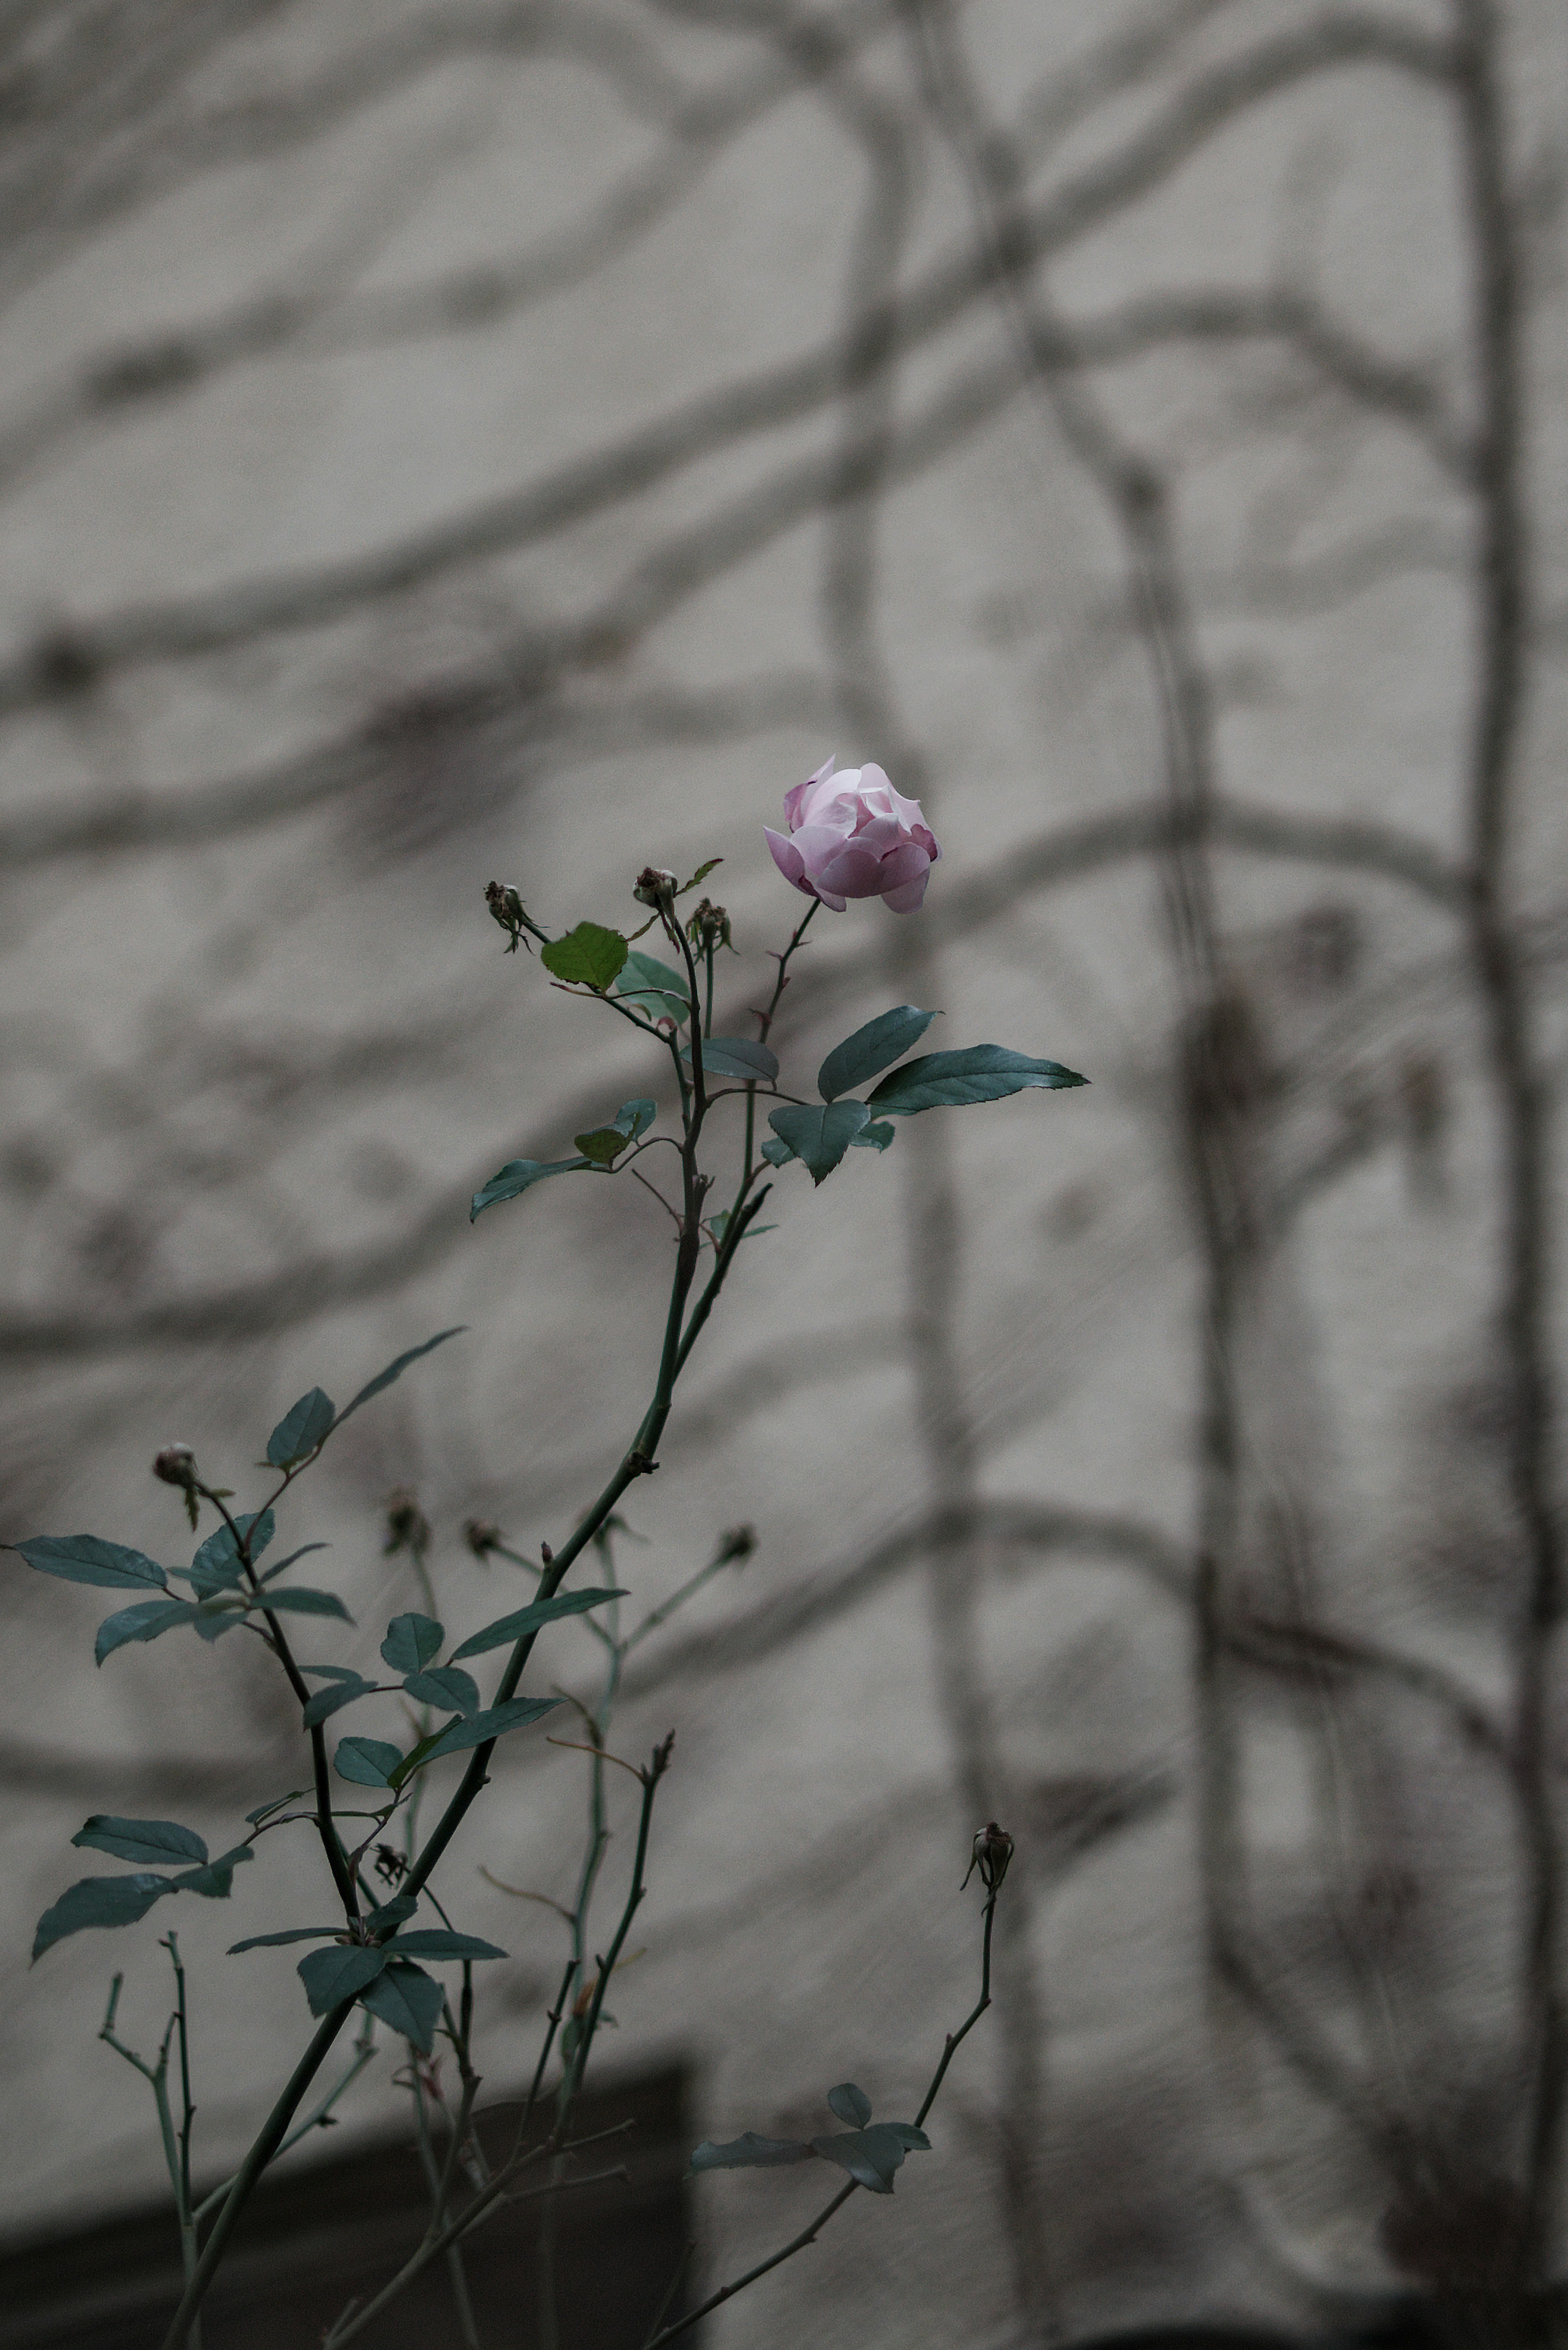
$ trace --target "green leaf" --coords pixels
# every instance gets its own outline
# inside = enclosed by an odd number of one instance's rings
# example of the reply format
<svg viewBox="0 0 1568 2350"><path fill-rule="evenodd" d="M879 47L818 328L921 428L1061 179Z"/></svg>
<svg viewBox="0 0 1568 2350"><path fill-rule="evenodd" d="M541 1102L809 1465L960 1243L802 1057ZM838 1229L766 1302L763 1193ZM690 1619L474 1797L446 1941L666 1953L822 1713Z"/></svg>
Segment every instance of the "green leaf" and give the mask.
<svg viewBox="0 0 1568 2350"><path fill-rule="evenodd" d="M486 1743L519 1727L525 1726L554 1709L561 1700L513 1700L482 1711L466 1720L455 1720L445 1730L415 1748L400 1763L389 1783L399 1787L424 1762Z"/></svg>
<svg viewBox="0 0 1568 2350"><path fill-rule="evenodd" d="M658 1114L655 1102L640 1099L624 1105L613 1121L607 1126L574 1137L578 1151L596 1166L609 1166L640 1134Z"/></svg>
<svg viewBox="0 0 1568 2350"><path fill-rule="evenodd" d="M420 1671L439 1654L444 1638L444 1627L423 1614L410 1613L399 1616L390 1622L379 1650L383 1659L392 1670L401 1675Z"/></svg>
<svg viewBox="0 0 1568 2350"><path fill-rule="evenodd" d="M335 1423L337 1408L321 1388L314 1387L291 1407L271 1433L266 1449L267 1462L281 1470L288 1469L317 1451Z"/></svg>
<svg viewBox="0 0 1568 2350"><path fill-rule="evenodd" d="M342 1600L335 1594L307 1587L285 1586L268 1588L262 1598L251 1602L253 1609L333 1617L351 1624L353 1620Z"/></svg>
<svg viewBox="0 0 1568 2350"><path fill-rule="evenodd" d="M400 1933L390 1947L394 1956L419 1957L433 1960L478 1960L504 1959L508 1954L495 1946L474 1937L447 1929L431 1929Z"/></svg>
<svg viewBox="0 0 1568 2350"><path fill-rule="evenodd" d="M234 1868L253 1859L254 1854L248 1844L234 1848L202 1867L182 1872L172 1880L174 1889L190 1891L209 1898L227 1898L231 1891Z"/></svg>
<svg viewBox="0 0 1568 2350"><path fill-rule="evenodd" d="M380 1974L388 1962L384 1950L375 1947L339 1944L313 1952L298 1962L297 1971L306 1988L312 2013L321 2017L361 1991Z"/></svg>
<svg viewBox="0 0 1568 2350"><path fill-rule="evenodd" d="M790 1106L770 1113L770 1124L794 1154L806 1165L816 1186L839 1164L857 1134L867 1124L868 1113L864 1103L849 1098L822 1107Z"/></svg>
<svg viewBox="0 0 1568 2350"><path fill-rule="evenodd" d="M94 1814L71 1840L74 1846L99 1849L117 1857L149 1867L178 1861L206 1863L208 1848L198 1834L173 1822L140 1820Z"/></svg>
<svg viewBox="0 0 1568 2350"><path fill-rule="evenodd" d="M781 1167L795 1159L795 1154L787 1142L777 1137L763 1139L760 1148L761 1155L775 1167Z"/></svg>
<svg viewBox="0 0 1568 2350"><path fill-rule="evenodd" d="M891 2194L893 2176L905 2160L907 2147L899 2131L884 2124L812 2140L814 2151L841 2167L863 2187L875 2193Z"/></svg>
<svg viewBox="0 0 1568 2350"><path fill-rule="evenodd" d="M160 1875L140 1873L135 1875L84 1879L68 1889L39 1919L31 1952L34 1961L57 1942L87 1928L122 1927L138 1921L157 1900L173 1889L171 1878Z"/></svg>
<svg viewBox="0 0 1568 2350"><path fill-rule="evenodd" d="M278 1798L272 1799L246 1814L247 1825L258 1825L272 1814L283 1809L290 1803L300 1799L307 1791L304 1790L294 1790ZM304 1668L308 1670L320 1669Z"/></svg>
<svg viewBox="0 0 1568 2350"><path fill-rule="evenodd" d="M333 1938L342 1930L341 1926L328 1926L321 1928L301 1928L278 1931L245 1939L228 1949L227 1955L236 1955L257 1948L284 1946L308 1939L324 1939Z"/></svg>
<svg viewBox="0 0 1568 2350"><path fill-rule="evenodd" d="M828 2092L826 2101L830 2109L837 2118L857 2129L863 2128L871 2120L872 2107L869 2100L856 2085L845 2082Z"/></svg>
<svg viewBox="0 0 1568 2350"><path fill-rule="evenodd" d="M693 2173L718 2168L735 2168L779 2167L812 2158L814 2147L803 2142L768 2138L748 2130L734 2141L721 2143L703 2141L691 2154L690 2168Z"/></svg>
<svg viewBox="0 0 1568 2350"><path fill-rule="evenodd" d="M926 2133L917 2126L906 2123L888 2123L876 2126L894 2135L906 2148L911 2150L931 2150L931 2142Z"/></svg>
<svg viewBox="0 0 1568 2350"><path fill-rule="evenodd" d="M325 1541L316 1541L305 1544L272 1565L258 1579L264 1586L276 1579L301 1557L331 1547Z"/></svg>
<svg viewBox="0 0 1568 2350"><path fill-rule="evenodd" d="M1052 1061L1032 1058L992 1044L924 1056L893 1072L868 1096L869 1107L888 1117L913 1115L934 1107L978 1105L1031 1088L1053 1089L1083 1086L1088 1080Z"/></svg>
<svg viewBox="0 0 1568 2350"><path fill-rule="evenodd" d="M358 1682L362 1678L357 1669L339 1665L313 1664L300 1663L298 1669L302 1673L319 1678L340 1681Z"/></svg>
<svg viewBox="0 0 1568 2350"><path fill-rule="evenodd" d="M896 1128L889 1121L874 1121L867 1125L852 1138L851 1147L874 1149L879 1152L885 1152L895 1139Z"/></svg>
<svg viewBox="0 0 1568 2350"><path fill-rule="evenodd" d="M221 1596L202 1602L195 1608L192 1620L193 1630L210 1644L242 1625L246 1619L244 1607L236 1598Z"/></svg>
<svg viewBox="0 0 1568 2350"><path fill-rule="evenodd" d="M731 1216L731 1211L718 1211L708 1220L714 1237L722 1247L728 1231ZM758 1225L753 1223L742 1235L742 1242L758 1236L762 1233L779 1229L775 1224ZM784 1152L786 1158L794 1154Z"/></svg>
<svg viewBox="0 0 1568 2350"><path fill-rule="evenodd" d="M34 1569L72 1581L111 1588L168 1587L163 1568L138 1551L87 1534L66 1537L38 1537L13 1545Z"/></svg>
<svg viewBox="0 0 1568 2350"><path fill-rule="evenodd" d="M680 887L674 893L677 898L684 896L700 884L723 860L722 857L714 857L702 863L690 879Z"/></svg>
<svg viewBox="0 0 1568 2350"><path fill-rule="evenodd" d="M389 1964L379 1974L364 1995L361 2002L395 2032L409 2040L425 2054L431 2054L435 2029L441 2018L445 1998L440 1982L410 1964Z"/></svg>
<svg viewBox="0 0 1568 2350"><path fill-rule="evenodd" d="M680 1024L688 1019L691 1008L688 979L654 957L635 951L628 952L625 967L617 982L617 993L631 1001L652 1020L667 1016Z"/></svg>
<svg viewBox="0 0 1568 2350"><path fill-rule="evenodd" d="M473 1196L471 1205L471 1224L487 1207L519 1196L535 1183L548 1177L590 1166L594 1162L580 1155L556 1162L538 1162L524 1159L509 1162Z"/></svg>
<svg viewBox="0 0 1568 2350"><path fill-rule="evenodd" d="M388 1742L356 1736L340 1740L334 1760L334 1767L340 1777L353 1783L374 1787L388 1787L393 1783L390 1774L403 1762L402 1750Z"/></svg>
<svg viewBox="0 0 1568 2350"><path fill-rule="evenodd" d="M309 1729L316 1727L343 1707L375 1690L376 1685L355 1674L350 1678L332 1681L327 1687L312 1694L303 1709L303 1728Z"/></svg>
<svg viewBox="0 0 1568 2350"><path fill-rule="evenodd" d="M337 1416L333 1427L338 1428L365 1403L396 1381L410 1365L455 1336L463 1334L468 1326L453 1326L420 1345L402 1353L357 1393L347 1407Z"/></svg>
<svg viewBox="0 0 1568 2350"><path fill-rule="evenodd" d="M244 1578L234 1534L225 1522L200 1547L193 1556L190 1572L192 1586L201 1597L212 1596L223 1590L241 1587ZM253 1566L272 1540L275 1531L274 1513L269 1509L260 1513L241 1514L234 1522L241 1538L250 1535L249 1556Z"/></svg>
<svg viewBox="0 0 1568 2350"><path fill-rule="evenodd" d="M826 1056L818 1074L818 1089L824 1102L829 1102L868 1081L898 1059L919 1039L937 1014L909 1004L898 1006L858 1029Z"/></svg>
<svg viewBox="0 0 1568 2350"><path fill-rule="evenodd" d="M541 962L554 977L568 984L585 984L602 993L614 982L628 960L628 941L618 931L588 922L580 922L566 937L553 941L541 951Z"/></svg>
<svg viewBox="0 0 1568 2350"><path fill-rule="evenodd" d="M456 1667L447 1666L408 1676L403 1682L405 1692L418 1702L469 1717L479 1711L479 1691L472 1678Z"/></svg>
<svg viewBox="0 0 1568 2350"><path fill-rule="evenodd" d="M702 1055L705 1076L750 1082L771 1082L776 1078L780 1066L776 1057L767 1046L744 1038L713 1036L702 1039ZM682 1058L689 1062L691 1057L690 1045L682 1048Z"/></svg>
<svg viewBox="0 0 1568 2350"><path fill-rule="evenodd" d="M95 1658L99 1666L116 1648L130 1642L151 1641L176 1626L195 1622L198 1609L188 1601L171 1598L140 1602L110 1616L99 1626L95 1643Z"/></svg>
<svg viewBox="0 0 1568 2350"><path fill-rule="evenodd" d="M368 1914L365 1921L368 1928L378 1936L387 1935L416 1912L418 1905L416 1898L409 1895L397 1895Z"/></svg>
<svg viewBox="0 0 1568 2350"><path fill-rule="evenodd" d="M561 1593L545 1600L537 1601L483 1628L453 1650L452 1661L457 1661L530 1636L550 1622L591 1609L597 1606L627 1594L618 1588L590 1588Z"/></svg>

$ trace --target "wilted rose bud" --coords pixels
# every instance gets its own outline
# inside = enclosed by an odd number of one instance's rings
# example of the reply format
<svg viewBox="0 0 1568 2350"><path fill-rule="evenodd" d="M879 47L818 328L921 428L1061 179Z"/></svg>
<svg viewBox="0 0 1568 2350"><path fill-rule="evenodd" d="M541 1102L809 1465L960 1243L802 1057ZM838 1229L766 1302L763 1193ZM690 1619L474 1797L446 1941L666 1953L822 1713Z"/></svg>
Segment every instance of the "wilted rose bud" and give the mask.
<svg viewBox="0 0 1568 2350"><path fill-rule="evenodd" d="M489 1553L502 1545L505 1539L503 1530L494 1523L472 1517L464 1523L462 1531L465 1543L474 1555L483 1560Z"/></svg>
<svg viewBox="0 0 1568 2350"><path fill-rule="evenodd" d="M189 1492L198 1480L193 1449L182 1443L174 1443L165 1447L158 1452L152 1464L153 1474L161 1481Z"/></svg>
<svg viewBox="0 0 1568 2350"><path fill-rule="evenodd" d="M757 1540L754 1527L745 1523L727 1531L722 1535L716 1563L720 1565L741 1562L749 1557L756 1549Z"/></svg>
<svg viewBox="0 0 1568 2350"><path fill-rule="evenodd" d="M687 935L691 942L705 951L711 951L720 945L732 947L730 920L726 910L703 898L687 923Z"/></svg>
<svg viewBox="0 0 1568 2350"><path fill-rule="evenodd" d="M493 880L485 887L485 899L493 918L509 933L510 942L507 951L514 952L524 930L530 927L519 891L514 885L504 885Z"/></svg>
<svg viewBox="0 0 1568 2350"><path fill-rule="evenodd" d="M407 1548L422 1556L430 1545L432 1530L419 1503L417 1496L411 1490L399 1488L389 1496L386 1506L387 1539L383 1546L383 1555L390 1555Z"/></svg>
<svg viewBox="0 0 1568 2350"><path fill-rule="evenodd" d="M665 912L672 908L678 886L675 874L665 868L655 868L650 866L643 868L634 886L633 894L638 902Z"/></svg>
<svg viewBox="0 0 1568 2350"><path fill-rule="evenodd" d="M973 1838L971 1865L962 1884L966 1887L970 1877L978 1869L987 1894L994 1893L1004 1877L1014 1850L1013 1838L992 1821Z"/></svg>

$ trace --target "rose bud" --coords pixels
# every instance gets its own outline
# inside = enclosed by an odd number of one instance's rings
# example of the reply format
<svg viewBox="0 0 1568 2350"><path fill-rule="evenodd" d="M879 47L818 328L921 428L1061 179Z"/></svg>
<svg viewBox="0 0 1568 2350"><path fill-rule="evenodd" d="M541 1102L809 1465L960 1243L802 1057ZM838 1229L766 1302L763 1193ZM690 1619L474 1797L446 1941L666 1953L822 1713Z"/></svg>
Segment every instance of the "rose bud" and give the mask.
<svg viewBox="0 0 1568 2350"><path fill-rule="evenodd" d="M729 1530L722 1535L715 1563L719 1565L742 1562L753 1555L757 1545L755 1528L748 1523Z"/></svg>
<svg viewBox="0 0 1568 2350"><path fill-rule="evenodd" d="M519 892L514 885L504 885L493 880L485 887L485 899L493 918L508 932L511 942L507 951L514 953L528 920Z"/></svg>
<svg viewBox="0 0 1568 2350"><path fill-rule="evenodd" d="M665 868L655 868L650 866L643 868L634 886L633 896L638 902L666 912L672 906L679 885L675 874Z"/></svg>
<svg viewBox="0 0 1568 2350"><path fill-rule="evenodd" d="M158 1451L152 1464L153 1474L161 1481L189 1492L198 1480L193 1449L182 1443L173 1443Z"/></svg>
<svg viewBox="0 0 1568 2350"><path fill-rule="evenodd" d="M971 1876L978 1869L987 1894L993 1894L1004 1877L1014 1850L1013 1838L992 1821L973 1840L971 1864L962 1885L966 1887Z"/></svg>
<svg viewBox="0 0 1568 2350"><path fill-rule="evenodd" d="M503 1530L493 1523L472 1517L465 1522L462 1531L464 1541L476 1558L484 1559L490 1552L501 1546L505 1539Z"/></svg>
<svg viewBox="0 0 1568 2350"><path fill-rule="evenodd" d="M687 936L692 945L710 951L720 945L732 948L730 920L726 910L703 898L687 924Z"/></svg>
<svg viewBox="0 0 1568 2350"><path fill-rule="evenodd" d="M835 910L845 910L847 899L881 897L891 910L916 910L923 900L930 868L942 853L917 802L898 794L882 768L875 764L835 774L831 756L805 783L792 789L784 798L788 836L763 827L775 864L793 886Z"/></svg>
<svg viewBox="0 0 1568 2350"><path fill-rule="evenodd" d="M383 1546L383 1555L391 1555L406 1548L422 1556L431 1540L432 1530L419 1503L416 1494L410 1489L399 1488L389 1496L386 1505L387 1539Z"/></svg>

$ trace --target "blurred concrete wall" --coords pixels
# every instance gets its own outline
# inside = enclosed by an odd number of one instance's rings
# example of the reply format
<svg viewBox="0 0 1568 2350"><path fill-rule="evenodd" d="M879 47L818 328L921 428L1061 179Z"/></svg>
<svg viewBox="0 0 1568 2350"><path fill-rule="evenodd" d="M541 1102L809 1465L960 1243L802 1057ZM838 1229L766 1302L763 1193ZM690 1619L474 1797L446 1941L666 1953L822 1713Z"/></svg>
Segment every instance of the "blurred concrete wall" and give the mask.
<svg viewBox="0 0 1568 2350"><path fill-rule="evenodd" d="M357 1617L329 1654L363 1666L415 1586L379 1534L388 1490L414 1485L436 1529L440 1609L455 1630L518 1603L515 1570L468 1555L466 1516L557 1542L628 1439L656 1359L668 1228L632 1185L556 1185L468 1226L468 1194L507 1157L559 1157L583 1122L657 1081L635 1040L502 953L482 887L514 879L545 923L629 920L636 868L716 856L736 938L719 1025L739 1024L794 915L760 829L830 748L920 795L945 847L922 915L823 915L779 1030L795 1068L891 1001L941 1005L944 1043L993 1038L1086 1070L1093 1090L912 1122L814 1195L796 1167L702 1347L617 1567L656 1600L748 1519L761 1545L639 1653L615 1742L680 1731L615 2056L691 2055L712 2134L804 2127L846 2075L889 2112L912 2102L975 1983L978 1911L957 1887L979 1821L1004 1817L1021 1846L1000 1918L997 1997L936 2111L938 2151L715 2327L714 2340L997 2344L1195 2309L1322 2319L1433 2279L1467 2229L1555 2261L1557 1464L1552 1114L1564 1041L1563 17L1551 1L780 4L71 5L0 30L1 507L6 1536L89 1529L178 1558L184 1527L145 1464L173 1436L244 1491L274 1418L313 1381L341 1398L401 1345L472 1326L346 1431L293 1510ZM5 2221L16 2230L153 2190L160 2159L142 2087L94 2038L112 1969L135 2034L161 2027L161 1917L25 1961L34 1917L78 1873L66 1841L90 1810L182 1817L217 1843L296 1771L294 1713L265 1656L161 1644L92 1666L93 1596L8 1565ZM584 1799L582 1758L516 1739L447 1868L466 1923L515 1953L483 1983L487 2075L524 2079L561 1955L560 1920L482 1877L567 1898ZM224 1907L187 1905L205 2166L236 2155L300 2043L305 2010L287 1953L224 1959L229 1941L320 1905L315 1847L274 1835ZM791 2172L703 2190L714 2281L811 2208ZM563 1629L542 1669L587 1693L596 1648ZM389 2057L349 2116L369 2130L400 2110Z"/></svg>

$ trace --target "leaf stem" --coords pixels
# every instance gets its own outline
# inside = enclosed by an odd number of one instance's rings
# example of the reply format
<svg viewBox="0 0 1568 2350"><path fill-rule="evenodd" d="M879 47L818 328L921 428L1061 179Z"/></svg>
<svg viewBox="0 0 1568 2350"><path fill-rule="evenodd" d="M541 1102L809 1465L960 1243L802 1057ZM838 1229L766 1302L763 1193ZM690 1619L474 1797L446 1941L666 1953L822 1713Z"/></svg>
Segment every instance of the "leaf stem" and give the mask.
<svg viewBox="0 0 1568 2350"><path fill-rule="evenodd" d="M727 2301L815 2241L818 2232L857 2190L859 2183L852 2178L794 2239L747 2272L719 2289L702 2303L675 2322L649 2334L641 2350L662 2350L662 2345L677 2337ZM915 2126L921 2126L939 2092L955 2051L991 2003L990 1978L992 1927L997 1891L994 1887L987 1898L983 1916L981 1988L977 2004L956 2033L947 2036L941 2056L917 2116Z"/></svg>

